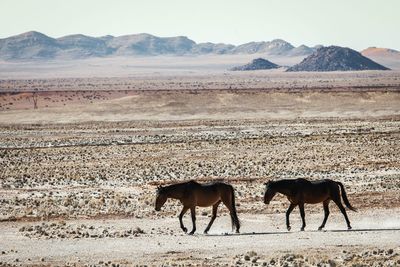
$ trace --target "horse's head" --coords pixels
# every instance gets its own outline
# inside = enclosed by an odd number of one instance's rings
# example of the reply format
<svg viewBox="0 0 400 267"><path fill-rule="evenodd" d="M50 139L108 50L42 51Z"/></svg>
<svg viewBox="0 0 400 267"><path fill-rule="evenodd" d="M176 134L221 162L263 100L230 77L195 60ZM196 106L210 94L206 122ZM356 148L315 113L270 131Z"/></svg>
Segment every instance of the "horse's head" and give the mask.
<svg viewBox="0 0 400 267"><path fill-rule="evenodd" d="M158 186L157 191L157 193L155 205L155 209L156 211L160 211L162 206L163 206L167 199L168 198L166 192L165 193L165 188L161 186Z"/></svg>
<svg viewBox="0 0 400 267"><path fill-rule="evenodd" d="M264 202L265 204L269 204L273 197L274 197L276 193L275 189L274 191L272 187L272 183L273 182L269 181L265 183L266 188L264 196Z"/></svg>

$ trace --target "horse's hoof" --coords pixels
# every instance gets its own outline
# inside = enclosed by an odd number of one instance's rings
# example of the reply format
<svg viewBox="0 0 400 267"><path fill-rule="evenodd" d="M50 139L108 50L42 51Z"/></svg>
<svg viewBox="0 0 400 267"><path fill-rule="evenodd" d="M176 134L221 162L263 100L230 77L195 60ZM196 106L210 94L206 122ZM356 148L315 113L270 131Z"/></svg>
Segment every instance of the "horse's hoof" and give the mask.
<svg viewBox="0 0 400 267"><path fill-rule="evenodd" d="M304 228L301 228L300 231L304 231Z"/></svg>
<svg viewBox="0 0 400 267"><path fill-rule="evenodd" d="M183 227L185 228L183 228L181 229L185 232L183 233L187 233L187 228Z"/></svg>
<svg viewBox="0 0 400 267"><path fill-rule="evenodd" d="M236 233L239 234L240 233L239 230L236 230Z"/></svg>
<svg viewBox="0 0 400 267"><path fill-rule="evenodd" d="M318 231L320 231L324 228L322 227L320 227L319 226Z"/></svg>
<svg viewBox="0 0 400 267"><path fill-rule="evenodd" d="M204 234L208 234L208 231L206 230L205 229Z"/></svg>
<svg viewBox="0 0 400 267"><path fill-rule="evenodd" d="M289 232L291 230L291 226L288 226L287 229Z"/></svg>
<svg viewBox="0 0 400 267"><path fill-rule="evenodd" d="M193 235L194 233L194 231L190 231L192 232L188 233L188 235Z"/></svg>
<svg viewBox="0 0 400 267"><path fill-rule="evenodd" d="M348 230L351 230L353 228L350 226L348 226Z"/></svg>

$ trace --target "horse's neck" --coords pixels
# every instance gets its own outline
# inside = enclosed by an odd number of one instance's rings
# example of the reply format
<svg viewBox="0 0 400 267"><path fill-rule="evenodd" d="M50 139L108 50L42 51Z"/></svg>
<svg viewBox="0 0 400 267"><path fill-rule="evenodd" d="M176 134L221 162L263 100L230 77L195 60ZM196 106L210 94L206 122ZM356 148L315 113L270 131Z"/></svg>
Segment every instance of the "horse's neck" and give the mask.
<svg viewBox="0 0 400 267"><path fill-rule="evenodd" d="M290 195L292 190L291 189L291 185L288 183L282 184L284 183L280 183L275 186L275 191L279 193L283 194L287 196Z"/></svg>
<svg viewBox="0 0 400 267"><path fill-rule="evenodd" d="M183 190L182 186L173 186L171 187L170 187L167 193L167 196L170 198L177 199L181 199L183 195L182 188Z"/></svg>

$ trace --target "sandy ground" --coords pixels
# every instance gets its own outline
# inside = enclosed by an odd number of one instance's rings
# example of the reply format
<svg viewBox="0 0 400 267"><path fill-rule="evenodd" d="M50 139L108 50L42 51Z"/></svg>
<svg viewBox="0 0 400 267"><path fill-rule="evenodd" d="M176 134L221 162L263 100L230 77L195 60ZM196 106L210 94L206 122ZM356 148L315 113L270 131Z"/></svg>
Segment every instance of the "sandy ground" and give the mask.
<svg viewBox="0 0 400 267"><path fill-rule="evenodd" d="M142 74L134 72L132 76L118 77L100 76L82 77L28 78L29 76L21 75L14 79L8 78L0 79L0 93L11 93L41 91L56 91L60 92L83 91L109 91L138 90L142 91L149 90L181 90L200 91L214 89L220 90L251 89L263 89L283 91L299 91L307 89L345 91L359 90L363 91L374 90L398 90L400 83L400 71L360 71L338 72L286 72L280 68L276 70L241 71L206 72L200 71L189 73L152 73Z"/></svg>
<svg viewBox="0 0 400 267"><path fill-rule="evenodd" d="M61 78L121 77L122 78L131 77L150 76L155 77L176 76L205 75L209 77L218 74L229 73L229 68L246 64L259 57L267 59L272 62L284 67L291 66L300 62L304 59L304 56L284 57L278 55L274 56L262 54L249 54L239 55L210 55L188 56L179 56L115 57L95 58L76 60L13 61L0 61L0 79L38 79ZM375 58L373 60L393 70L400 71L400 60L393 58Z"/></svg>
<svg viewBox="0 0 400 267"><path fill-rule="evenodd" d="M392 71L341 72L329 73L287 73L279 71L263 71L205 74L153 76L149 75L133 77L115 78L73 78L0 80L0 123L68 123L94 121L166 120L215 119L251 119L256 118L283 119L327 117L356 118L361 117L379 117L399 114L400 72ZM34 98L36 98L38 109L34 109Z"/></svg>
<svg viewBox="0 0 400 267"><path fill-rule="evenodd" d="M161 92L157 91L145 92L132 91L114 92L105 92L59 93L55 92L39 94L37 104L45 107L36 110L32 110L33 102L30 98L22 98L16 99L15 96L9 95L13 100L3 102L6 107L12 106L13 110L4 110L0 116L0 123L6 124L11 123L74 123L96 121L162 120L227 120L239 118L244 119L271 119L322 118L326 117L347 118L396 116L400 114L400 95L399 91L391 92L321 92L307 91L299 93L277 92L267 92L260 90L226 92L218 90L210 92Z"/></svg>
<svg viewBox="0 0 400 267"><path fill-rule="evenodd" d="M400 113L397 73L349 74L341 80L336 76L320 76L324 80L334 77L331 85L310 90L272 88L241 90L209 90L203 91L179 90L121 90L115 89L75 91L41 90L39 108L33 111L25 94L41 82L56 87L54 80L19 80L14 82L24 87L15 94L3 86L1 105L7 108L0 110L0 266L83 266L188 265L211 266L219 265L268 266L396 266L400 264L400 182ZM197 234L189 237L180 231L177 217L182 206L175 201L168 201L160 213L154 211L154 199L157 185L171 183L195 178L200 182L222 180L234 185L238 211L243 227L240 235L231 234L227 208L220 206L219 215L208 236L201 233L210 219L210 208L197 210ZM284 215L288 205L287 199L279 195L267 206L262 201L265 180L285 178L332 179L343 182L351 202L359 212L348 212L353 227L352 231L345 230L344 219L333 204L325 232L315 231L323 218L322 205L306 205L307 229L299 233L300 220L297 208L291 215L292 231L286 232ZM67 79L63 84L65 88L74 84L80 89L80 84ZM125 84L121 79L110 79L110 83ZM320 79L307 75L303 82ZM190 229L191 223L187 213L185 223ZM287 76L291 86L296 78ZM182 81L172 80L171 88ZM191 79L187 86L191 88L196 85ZM387 84L379 88L381 81ZM103 84L101 79L94 84Z"/></svg>
<svg viewBox="0 0 400 267"><path fill-rule="evenodd" d="M85 78L95 77L99 78L104 77L134 77L146 75L147 76L180 76L192 75L198 73L202 73L211 76L217 73L223 73L232 67L249 63L252 60L259 57L266 57L262 54L252 54L250 55L211 55L189 56L176 56L114 57L96 58L76 60L23 61L12 62L8 61L0 61L0 79L17 79L26 78L31 79L68 78L87 77ZM289 57L269 56L268 59L282 66L290 66L300 62L304 58L303 56Z"/></svg>

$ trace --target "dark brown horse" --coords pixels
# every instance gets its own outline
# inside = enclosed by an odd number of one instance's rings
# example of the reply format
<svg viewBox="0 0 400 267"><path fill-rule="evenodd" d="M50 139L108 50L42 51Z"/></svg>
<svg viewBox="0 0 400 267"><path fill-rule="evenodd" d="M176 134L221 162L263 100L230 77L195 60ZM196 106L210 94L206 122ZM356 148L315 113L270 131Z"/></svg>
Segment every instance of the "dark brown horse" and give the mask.
<svg viewBox="0 0 400 267"><path fill-rule="evenodd" d="M193 226L193 230L188 234L193 234L196 230L195 219L195 206L206 207L212 206L212 218L204 232L204 234L208 232L216 217L217 213L217 209L220 203L223 202L230 212L232 223L232 230L236 225L236 232L239 233L240 225L235 206L235 201L234 190L232 186L228 184L220 182L216 182L207 184L201 184L194 181L188 181L190 182L179 183L163 187L160 186L157 191L155 210L159 212L168 198L178 199L183 204L183 208L179 216L180 226L185 233L187 232L187 228L183 225L182 218L189 208L191 211L191 215Z"/></svg>
<svg viewBox="0 0 400 267"><path fill-rule="evenodd" d="M270 181L266 183L266 189L264 197L264 203L268 205L277 192L286 196L290 202L290 205L286 213L286 221L287 229L290 231L289 215L296 206L299 206L302 223L301 231L303 231L306 225L305 220L304 205L305 203L314 204L322 202L324 209L324 220L318 230L322 230L324 228L329 215L329 202L332 200L337 205L344 216L349 230L351 229L351 225L341 201L340 196L341 194L346 207L353 211L357 210L351 206L347 197L344 187L342 183L327 179L316 181L309 181L305 179L295 179L293 180L288 180Z"/></svg>

